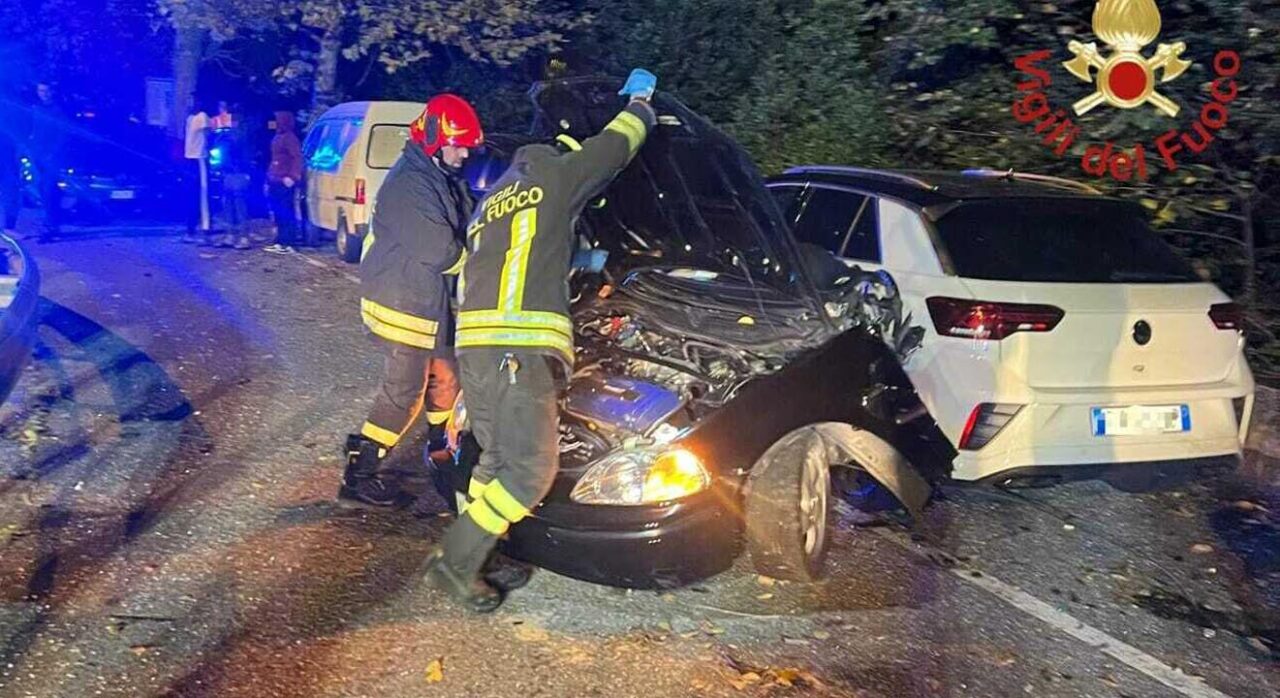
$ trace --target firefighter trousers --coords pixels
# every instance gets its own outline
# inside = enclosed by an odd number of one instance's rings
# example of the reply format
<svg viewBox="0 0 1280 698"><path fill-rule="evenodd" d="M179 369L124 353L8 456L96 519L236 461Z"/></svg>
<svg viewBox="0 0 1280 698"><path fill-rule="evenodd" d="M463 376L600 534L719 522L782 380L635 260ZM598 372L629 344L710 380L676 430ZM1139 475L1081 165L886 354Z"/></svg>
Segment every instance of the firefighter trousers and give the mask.
<svg viewBox="0 0 1280 698"><path fill-rule="evenodd" d="M475 577L495 544L510 526L525 518L549 491L558 468L558 396L561 380L560 360L540 353L519 350L479 349L460 354L459 362L470 427L482 450L468 489L468 503L444 538L445 562L461 574Z"/></svg>
<svg viewBox="0 0 1280 698"><path fill-rule="evenodd" d="M362 434L389 450L400 442L425 409L429 425L442 425L447 421L459 392L456 359L451 348L432 351L402 344L388 340L379 340L385 345L385 365L383 381L367 420L362 428Z"/></svg>

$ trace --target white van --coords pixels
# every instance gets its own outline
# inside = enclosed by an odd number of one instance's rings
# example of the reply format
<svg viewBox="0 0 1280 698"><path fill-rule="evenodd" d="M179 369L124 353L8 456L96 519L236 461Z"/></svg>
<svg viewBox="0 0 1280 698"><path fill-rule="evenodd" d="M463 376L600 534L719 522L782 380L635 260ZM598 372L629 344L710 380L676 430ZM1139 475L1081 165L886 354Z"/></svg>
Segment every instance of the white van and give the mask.
<svg viewBox="0 0 1280 698"><path fill-rule="evenodd" d="M362 238L367 233L377 192L387 173L397 160L409 135L409 124L421 114L423 104L415 102L378 101L374 102L350 102L337 105L324 112L308 130L303 146L303 154L306 167L306 201L309 239L321 240L325 230L334 233L339 257L350 263L359 261Z"/></svg>

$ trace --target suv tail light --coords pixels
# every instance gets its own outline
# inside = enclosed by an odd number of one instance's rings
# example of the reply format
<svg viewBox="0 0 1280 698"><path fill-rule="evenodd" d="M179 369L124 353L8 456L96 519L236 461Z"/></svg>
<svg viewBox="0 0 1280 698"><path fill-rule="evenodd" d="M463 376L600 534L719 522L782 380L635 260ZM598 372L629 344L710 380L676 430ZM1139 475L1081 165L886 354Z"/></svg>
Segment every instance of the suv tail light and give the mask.
<svg viewBox="0 0 1280 698"><path fill-rule="evenodd" d="M1235 303L1219 303L1211 306L1209 313L1210 319L1219 330L1242 330L1244 325L1244 315L1243 308Z"/></svg>
<svg viewBox="0 0 1280 698"><path fill-rule="evenodd" d="M976 406L969 417L959 442L959 449L976 451L984 447L1019 413L1023 406L1014 404L1005 404L983 403Z"/></svg>
<svg viewBox="0 0 1280 698"><path fill-rule="evenodd" d="M355 180L355 203L362 205L366 203L366 179L360 178Z"/></svg>
<svg viewBox="0 0 1280 698"><path fill-rule="evenodd" d="M987 302L941 297L930 297L926 302L937 332L943 336L999 340L1018 332L1050 332L1057 326L1064 316L1064 311L1054 306Z"/></svg>

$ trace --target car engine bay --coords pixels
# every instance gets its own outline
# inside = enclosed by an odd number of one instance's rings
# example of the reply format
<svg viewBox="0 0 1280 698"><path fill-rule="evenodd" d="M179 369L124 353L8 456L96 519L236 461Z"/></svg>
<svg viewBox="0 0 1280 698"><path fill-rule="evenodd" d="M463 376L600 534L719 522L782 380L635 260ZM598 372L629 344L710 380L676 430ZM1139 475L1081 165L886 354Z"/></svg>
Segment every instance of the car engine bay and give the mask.
<svg viewBox="0 0 1280 698"><path fill-rule="evenodd" d="M562 468L574 471L616 448L671 442L705 415L729 402L750 380L779 371L799 355L820 346L835 335L859 326L895 342L902 338L918 344L919 335L901 321L901 306L891 279L852 268L836 288L823 295L827 299L821 310L813 303L740 276L694 269L650 267L633 271L618 285L603 284L580 295L574 311L579 360L565 398L560 429Z"/></svg>

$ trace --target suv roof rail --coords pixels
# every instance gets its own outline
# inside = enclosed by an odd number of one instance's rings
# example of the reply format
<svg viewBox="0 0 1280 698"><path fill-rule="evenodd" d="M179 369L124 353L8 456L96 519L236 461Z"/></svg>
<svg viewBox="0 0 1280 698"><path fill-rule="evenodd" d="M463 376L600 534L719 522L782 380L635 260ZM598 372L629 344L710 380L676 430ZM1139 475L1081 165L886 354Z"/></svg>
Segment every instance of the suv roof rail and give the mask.
<svg viewBox="0 0 1280 698"><path fill-rule="evenodd" d="M1016 172L1011 169L1003 171L986 168L965 169L962 174L966 176L1004 178L1012 180L1032 182L1097 195L1103 195L1101 191L1089 184L1055 176L1030 173Z"/></svg>
<svg viewBox="0 0 1280 698"><path fill-rule="evenodd" d="M793 167L785 170L785 174L822 173L843 174L850 174L896 181L930 191L936 190L937 186L915 176L895 171L847 166L821 165L812 165Z"/></svg>

